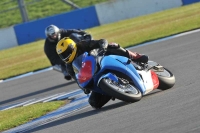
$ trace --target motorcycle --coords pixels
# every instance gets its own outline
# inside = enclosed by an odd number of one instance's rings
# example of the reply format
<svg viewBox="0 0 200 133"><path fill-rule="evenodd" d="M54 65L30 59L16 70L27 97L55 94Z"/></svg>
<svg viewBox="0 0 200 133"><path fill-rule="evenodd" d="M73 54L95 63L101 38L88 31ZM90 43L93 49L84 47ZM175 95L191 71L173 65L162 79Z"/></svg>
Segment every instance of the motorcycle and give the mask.
<svg viewBox="0 0 200 133"><path fill-rule="evenodd" d="M166 68L156 62L152 61L148 61L148 63L142 63L134 62L126 57L115 55L105 55L105 51L100 49L93 49L90 53L86 52L75 59L72 63L78 85L83 88L88 88L92 91L106 95L110 96L117 99L127 102L135 102L140 100L144 95L148 94L154 90L157 89L165 90L173 87L175 83L175 76Z"/></svg>

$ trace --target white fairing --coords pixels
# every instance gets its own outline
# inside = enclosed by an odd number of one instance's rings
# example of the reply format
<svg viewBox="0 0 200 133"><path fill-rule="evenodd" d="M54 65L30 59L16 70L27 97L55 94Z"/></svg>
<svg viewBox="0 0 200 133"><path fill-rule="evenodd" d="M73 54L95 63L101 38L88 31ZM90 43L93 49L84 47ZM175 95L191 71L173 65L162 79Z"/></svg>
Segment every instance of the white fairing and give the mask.
<svg viewBox="0 0 200 133"><path fill-rule="evenodd" d="M146 94L150 92L154 89L154 87L151 75L151 71L146 71L148 72L144 71L138 71L138 72L142 77L143 83L144 81L144 85L146 88L146 90L144 94Z"/></svg>

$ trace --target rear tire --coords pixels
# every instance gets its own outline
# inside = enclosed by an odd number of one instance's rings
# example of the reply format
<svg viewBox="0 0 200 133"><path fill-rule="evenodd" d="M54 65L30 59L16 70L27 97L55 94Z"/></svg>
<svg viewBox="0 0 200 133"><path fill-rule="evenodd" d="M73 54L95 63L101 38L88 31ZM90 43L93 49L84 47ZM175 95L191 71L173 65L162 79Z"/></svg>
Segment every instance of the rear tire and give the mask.
<svg viewBox="0 0 200 133"><path fill-rule="evenodd" d="M128 83L126 84L121 84L112 80L108 78L104 78L100 81L99 85L102 90L112 97L119 99L126 102L135 102L140 100L142 96L141 92L134 86Z"/></svg>
<svg viewBox="0 0 200 133"><path fill-rule="evenodd" d="M158 89L163 90L169 89L173 87L175 84L175 77L172 73L172 71L171 73L168 69L164 68L164 72L156 72L155 70L155 72L157 75L159 80L159 84Z"/></svg>

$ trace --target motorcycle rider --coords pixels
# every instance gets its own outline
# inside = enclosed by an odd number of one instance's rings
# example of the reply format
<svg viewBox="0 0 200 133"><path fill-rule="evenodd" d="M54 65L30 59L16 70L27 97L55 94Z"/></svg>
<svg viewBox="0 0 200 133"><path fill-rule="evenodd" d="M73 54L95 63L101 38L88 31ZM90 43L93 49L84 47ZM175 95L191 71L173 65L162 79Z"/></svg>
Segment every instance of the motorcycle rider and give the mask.
<svg viewBox="0 0 200 133"><path fill-rule="evenodd" d="M59 40L65 37L69 37L72 33L76 33L82 35L86 33L86 32L82 30L72 29L60 29L56 26L54 25L50 25L46 27L45 32L46 37L44 47L44 51L51 64L54 68L60 67L64 76L64 77L66 80L70 80L71 78L71 77L68 73L66 68L66 64L62 61L56 52L56 46Z"/></svg>
<svg viewBox="0 0 200 133"><path fill-rule="evenodd" d="M72 39L68 38L64 38L60 40L57 45L56 48L57 53L60 57L67 65L67 69L69 73L73 78L76 82L74 71L72 67L72 63L74 59L85 52L89 52L94 49L98 48L103 49L106 51L105 55L113 54L127 57L134 61L145 63L148 62L148 56L144 55L134 52L132 52L121 47L120 46L119 44L115 43L110 43L108 44L107 40L103 39L98 40L82 41L78 43L75 43ZM88 101L89 103L92 107L97 109L100 108L108 102L111 98L110 96L103 95L99 93L93 92L92 92L90 96ZM82 88L79 86L84 92L85 94L89 94L90 92L90 90L86 88Z"/></svg>

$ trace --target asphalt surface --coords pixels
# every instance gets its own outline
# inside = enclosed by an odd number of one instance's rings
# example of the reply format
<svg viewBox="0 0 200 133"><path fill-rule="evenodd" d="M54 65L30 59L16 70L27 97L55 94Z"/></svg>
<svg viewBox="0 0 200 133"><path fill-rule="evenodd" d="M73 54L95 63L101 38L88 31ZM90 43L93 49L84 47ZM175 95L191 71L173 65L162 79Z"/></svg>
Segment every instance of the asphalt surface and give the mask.
<svg viewBox="0 0 200 133"><path fill-rule="evenodd" d="M111 101L98 111L90 107L84 109L71 115L51 123L36 128L27 132L42 133L117 133L194 133L200 133L200 73L199 75L200 67L200 32L187 35L145 46L135 48L130 50L149 55L150 59L159 63L172 71L176 78L176 83L173 88L165 91L157 91L144 97L138 102L130 104L117 100ZM0 83L0 106L4 106L8 104L25 101L30 99L43 97L63 92L71 91L76 89L79 87L72 81L66 82L61 74L53 70L7 82Z"/></svg>

